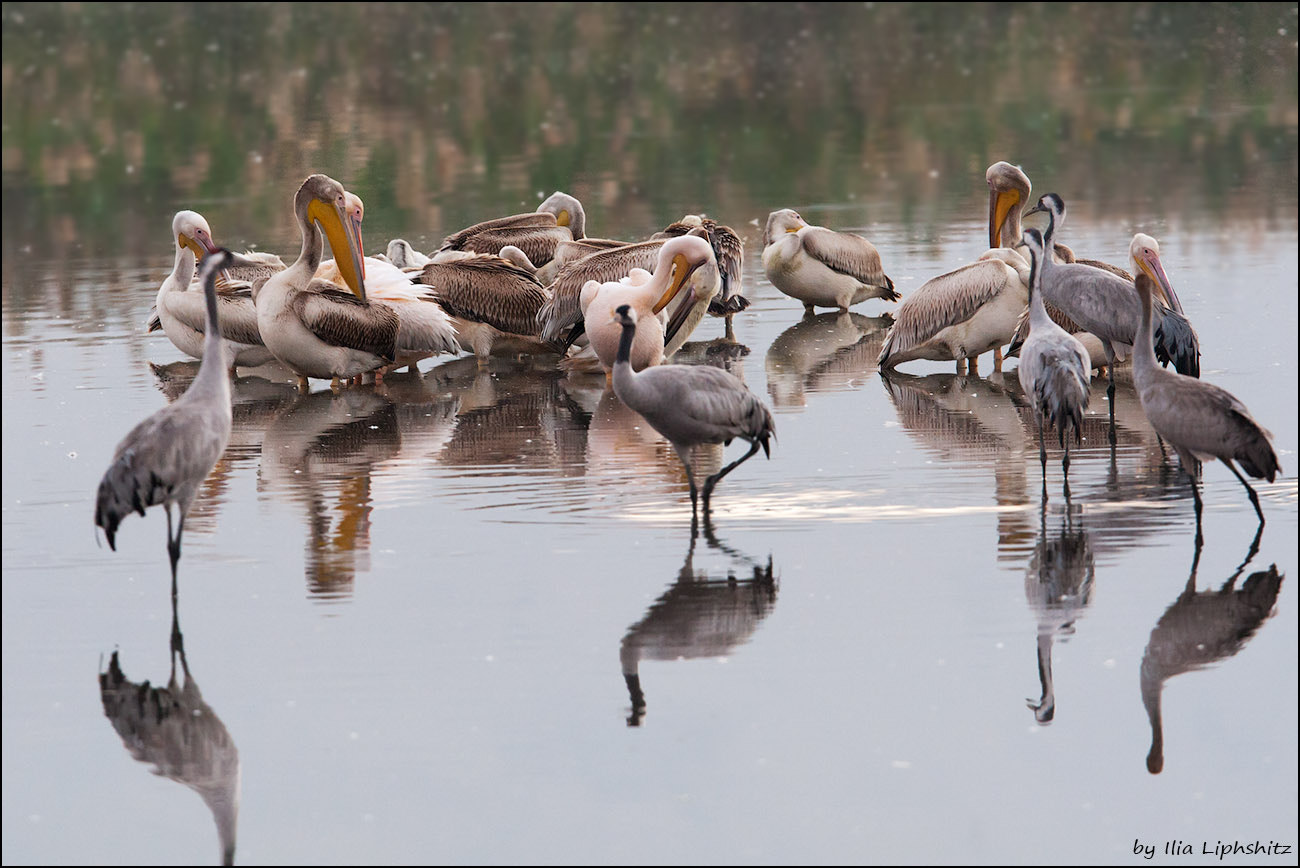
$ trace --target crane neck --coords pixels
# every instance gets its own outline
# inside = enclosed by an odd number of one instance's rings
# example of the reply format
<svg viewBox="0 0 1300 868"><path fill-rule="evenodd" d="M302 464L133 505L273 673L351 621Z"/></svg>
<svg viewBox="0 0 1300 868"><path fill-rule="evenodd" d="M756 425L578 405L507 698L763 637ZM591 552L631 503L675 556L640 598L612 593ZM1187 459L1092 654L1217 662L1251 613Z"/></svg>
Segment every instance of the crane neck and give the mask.
<svg viewBox="0 0 1300 868"><path fill-rule="evenodd" d="M636 375L632 367L630 359L631 348L636 332L636 324L623 324L618 348L612 372L612 380L615 391L624 402L623 396L635 391L638 386Z"/></svg>

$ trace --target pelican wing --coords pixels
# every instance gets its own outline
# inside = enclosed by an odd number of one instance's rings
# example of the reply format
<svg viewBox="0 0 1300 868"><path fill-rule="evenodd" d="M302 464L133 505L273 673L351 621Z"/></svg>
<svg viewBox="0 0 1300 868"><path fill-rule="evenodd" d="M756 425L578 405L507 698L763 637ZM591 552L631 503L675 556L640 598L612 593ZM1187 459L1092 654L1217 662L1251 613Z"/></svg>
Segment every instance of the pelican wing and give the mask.
<svg viewBox="0 0 1300 868"><path fill-rule="evenodd" d="M919 346L944 329L968 320L985 304L993 300L1006 288L1010 267L999 259L977 261L928 281L907 299L899 309L881 352L881 358Z"/></svg>
<svg viewBox="0 0 1300 868"><path fill-rule="evenodd" d="M256 309L252 300L250 288L245 284L230 287L217 294L219 321L223 338L236 343L260 346L264 344L258 329ZM207 318L205 297L201 292L187 291L168 293L164 300L169 314L191 329L205 334Z"/></svg>
<svg viewBox="0 0 1300 868"><path fill-rule="evenodd" d="M551 297L537 313L543 340L554 342L561 341L572 327L582 322L580 303L581 290L588 281L603 283L617 281L629 275L633 268L654 269L663 240L654 240L596 252L571 263L562 269L550 287Z"/></svg>
<svg viewBox="0 0 1300 868"><path fill-rule="evenodd" d="M854 234L837 232L821 227L811 226L799 233L803 248L807 254L833 270L851 276L866 285L892 287L892 281L884 274L879 253L869 241Z"/></svg>
<svg viewBox="0 0 1300 868"><path fill-rule="evenodd" d="M448 263L428 263L417 277L418 281L432 288L435 299L449 315L467 320L486 323L503 332L533 336L539 334L538 312L549 297L547 293L527 271L497 256L483 255Z"/></svg>
<svg viewBox="0 0 1300 868"><path fill-rule="evenodd" d="M390 361L394 359L399 322L398 315L389 307L362 301L349 292L323 281L313 281L304 292L297 293L292 302L295 312L303 324L321 340L328 344L365 351Z"/></svg>
<svg viewBox="0 0 1300 868"><path fill-rule="evenodd" d="M471 239L484 233L529 228L554 228L558 225L554 214L549 212L531 212L479 222L446 237L440 249L470 249L465 246ZM501 243L496 250L505 245Z"/></svg>

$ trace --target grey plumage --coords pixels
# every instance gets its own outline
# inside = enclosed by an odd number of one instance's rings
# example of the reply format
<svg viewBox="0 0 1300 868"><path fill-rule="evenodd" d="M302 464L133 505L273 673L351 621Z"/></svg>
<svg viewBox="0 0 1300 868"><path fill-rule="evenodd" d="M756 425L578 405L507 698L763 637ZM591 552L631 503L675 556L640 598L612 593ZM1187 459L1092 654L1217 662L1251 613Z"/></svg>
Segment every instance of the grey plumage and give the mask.
<svg viewBox="0 0 1300 868"><path fill-rule="evenodd" d="M1170 371L1156 365L1152 334L1152 294L1155 284L1146 273L1139 273L1136 288L1141 300L1141 314L1134 356L1134 380L1143 410L1157 433L1177 451L1184 469L1191 478L1197 517L1197 537L1201 537L1200 522L1202 505L1198 488L1201 460L1217 458L1229 468L1247 490L1261 523L1265 520L1256 493L1234 465L1236 460L1250 476L1272 481L1280 470L1269 432L1256 422L1242 402L1221 387ZM1130 248L1139 264L1156 258L1154 238L1138 233Z"/></svg>
<svg viewBox="0 0 1300 868"><path fill-rule="evenodd" d="M228 263L228 251L220 250L205 257L201 267L208 313L203 362L194 381L184 395L137 425L118 445L112 462L100 482L96 500L95 524L104 530L111 548L115 549L115 534L123 518L133 510L143 515L147 507L163 503L168 519L168 548L174 574L179 557L184 520L199 487L224 450L231 432L231 392L218 317L215 287L217 271ZM179 517L173 540L171 505L177 505Z"/></svg>
<svg viewBox="0 0 1300 868"><path fill-rule="evenodd" d="M774 434L774 422L770 410L737 377L722 369L708 366L662 365L634 373L630 360L630 348L636 328L636 314L627 304L615 311L623 332L613 373L614 391L622 402L642 415L650 425L670 442L686 469L694 509L698 495L689 458L690 447L703 443L728 443L737 438L750 442L750 450L742 457L706 479L703 491L704 509L707 514L711 493L717 482L761 448L770 458L770 441Z"/></svg>
<svg viewBox="0 0 1300 868"><path fill-rule="evenodd" d="M1044 423L1057 429L1060 442L1065 451L1063 466L1068 478L1069 455L1066 434L1066 425L1073 425L1076 444L1080 442L1084 411L1089 404L1090 366L1088 352L1078 340L1052 321L1044 308L1041 286L1041 265L1046 250L1042 236L1037 230L1029 229L1023 234L1031 260L1030 299L1030 331L1023 345L1018 373L1020 382L1031 402L1038 425L1040 452L1045 484L1046 454L1044 439Z"/></svg>

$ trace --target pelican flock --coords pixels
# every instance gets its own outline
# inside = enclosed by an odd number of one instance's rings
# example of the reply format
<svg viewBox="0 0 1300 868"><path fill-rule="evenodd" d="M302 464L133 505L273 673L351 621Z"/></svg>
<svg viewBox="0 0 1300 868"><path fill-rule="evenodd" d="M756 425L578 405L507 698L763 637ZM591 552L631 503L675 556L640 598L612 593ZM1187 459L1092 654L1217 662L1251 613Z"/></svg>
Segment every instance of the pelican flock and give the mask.
<svg viewBox="0 0 1300 868"><path fill-rule="evenodd" d="M603 371L611 394L668 440L686 469L693 510L700 499L691 462L693 447L743 439L750 449L702 482L704 510L718 481L771 442L773 414L738 378L720 368L680 363L701 347L673 357L708 314L726 318L726 340L733 343L731 318L751 305L742 287L745 238L712 218L689 214L642 241L587 238L585 209L576 197L557 191L532 212L488 219L447 235L440 248L426 256L401 239L391 240L384 256L365 257L362 241L363 203L359 196L325 174L312 174L293 196L293 214L302 242L292 265L266 253L233 254L218 248L206 218L186 209L172 218L173 266L157 293L150 329L162 329L182 353L204 360L189 392L127 435L99 486L95 519L112 545L124 515L162 502L168 514L168 550L175 567L185 517L198 487L225 447L231 424L229 369L279 360L306 391L310 379L328 379L333 390L405 366L420 379L418 362L439 354L473 353L481 373L493 371L494 358L529 355L578 379L584 371ZM1039 457L1046 486L1046 430L1056 427L1068 484L1070 427L1080 444L1092 368L1107 368L1111 440L1114 444L1115 364L1133 355L1135 388L1152 428L1175 450L1192 483L1200 539L1199 461L1218 457L1239 477L1263 526L1260 499L1243 474L1272 481L1281 470L1269 435L1231 394L1199 380L1201 346L1160 260L1156 240L1139 233L1129 246L1133 274L1098 260L1080 259L1056 238L1067 216L1063 197L1049 192L1028 208L1032 185L1022 168L1000 160L986 170L988 248L973 261L927 281L904 298L885 271L880 251L865 237L810 224L793 208L770 210L762 234L762 272L774 289L801 302L808 313L821 306L839 310L822 330L850 332L856 353L863 344L847 310L869 298L901 302L875 355L881 374L914 360L956 361L959 374L976 373L978 356L991 350L1000 369L1003 346L1019 354L1017 375L1038 429ZM1025 216L1046 213L1047 228L1021 230ZM334 258L323 260L326 241Z"/></svg>

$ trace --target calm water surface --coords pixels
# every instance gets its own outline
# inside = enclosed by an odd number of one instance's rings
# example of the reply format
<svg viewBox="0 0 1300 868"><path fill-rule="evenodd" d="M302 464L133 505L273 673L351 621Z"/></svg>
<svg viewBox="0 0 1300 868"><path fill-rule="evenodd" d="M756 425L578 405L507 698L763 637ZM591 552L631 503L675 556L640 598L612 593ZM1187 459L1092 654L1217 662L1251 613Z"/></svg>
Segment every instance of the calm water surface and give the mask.
<svg viewBox="0 0 1300 868"><path fill-rule="evenodd" d="M1294 6L1257 29L1291 28L1279 52L1290 73L1289 115L1249 88L1206 93L1208 123L1154 123L1117 142L1109 75L1128 69L1122 48L1073 105L1095 145L1021 119L983 137L939 135L922 112L887 135L846 122L822 147L760 149L780 125L741 136L752 103L724 101L735 81L708 65L698 103L671 73L624 116L551 69L567 121L529 152L524 131L490 129L500 99L479 80L446 118L452 151L427 138L410 147L453 163L444 176L384 157L393 129L348 138L319 125L320 104L270 101L281 123L233 132L234 164L219 147L175 173L176 150L142 148L134 181L110 155L56 171L73 146L22 114L14 9L5 5L3 850L6 864L217 862L226 844L239 862L647 862L1142 861L1133 844L1187 840L1203 863L1202 842L1297 842L1297 263ZM689 210L707 210L745 235L747 311L735 317L733 344L715 319L699 327L683 361L725 363L775 409L778 438L770 462L756 457L718 486L711 525L692 535L686 478L670 447L594 378L564 376L550 361L439 359L373 387L299 395L278 366L240 371L230 445L191 513L181 567L176 644L161 512L126 519L113 554L92 533L92 494L117 442L133 424L179 394L198 367L142 324L171 259L168 225L177 207L203 210L221 243L287 250L296 244L287 205L303 174L325 170L366 198L368 253L400 234L426 246L471 220L535 206L537 193L565 187L589 201L591 233L640 239ZM875 301L810 318L761 276L759 224L778 206L872 238L903 295L986 246L984 166L1003 157L1024 165L1039 192L1060 191L1072 208L1063 241L1090 255L1122 263L1134 230L1157 235L1169 274L1203 342L1203 377L1234 392L1272 432L1285 475L1257 486L1268 522L1261 536L1241 485L1218 463L1205 469L1205 547L1196 558L1191 490L1146 423L1130 381L1120 376L1116 447L1106 443L1105 381L1098 381L1065 498L1057 449L1050 449L1045 503L1034 430L1013 368L957 377L949 364L917 363L885 379L874 363L894 306ZM558 10L552 34L575 40L661 24L662 9L623 19L608 7ZM673 159L684 132L640 125L685 113L723 144L711 164L704 148ZM43 86L93 95L91 43ZM806 119L859 117L867 96L821 90ZM811 82L832 75L814 51L805 68L762 54L752 88L800 68ZM744 70L755 25L740 17L720 56ZM97 107L113 141L158 133ZM1177 103L1186 69L1145 71ZM978 93L956 89L948 115L979 114ZM907 118L908 106L873 90L882 117ZM354 96L395 86L350 72ZM820 20L803 39L839 45ZM121 103L171 111L159 94ZM604 62L564 44L570 64ZM894 135L935 143L921 156ZM60 40L85 22L66 10ZM882 7L895 29L922 27ZM613 135L608 155L582 142ZM472 26L445 20L444 41ZM424 135L413 115L390 123ZM221 43L196 63L221 63Z"/></svg>

